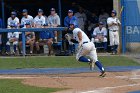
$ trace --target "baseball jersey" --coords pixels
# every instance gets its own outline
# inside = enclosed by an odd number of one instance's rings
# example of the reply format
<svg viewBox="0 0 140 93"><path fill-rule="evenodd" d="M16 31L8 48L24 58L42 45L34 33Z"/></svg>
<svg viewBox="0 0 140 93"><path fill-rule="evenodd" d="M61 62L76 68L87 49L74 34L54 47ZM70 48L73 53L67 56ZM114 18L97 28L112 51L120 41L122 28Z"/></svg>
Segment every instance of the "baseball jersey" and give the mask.
<svg viewBox="0 0 140 93"><path fill-rule="evenodd" d="M82 34L82 43L85 42L90 42L90 40L86 34L79 28L75 28L73 31L73 39L74 39L79 42L78 33L79 32L83 33Z"/></svg>
<svg viewBox="0 0 140 93"><path fill-rule="evenodd" d="M101 30L99 27L96 27L93 32L94 37L95 36L99 35L103 36L107 36L107 29L104 27L103 26Z"/></svg>
<svg viewBox="0 0 140 93"><path fill-rule="evenodd" d="M19 23L19 18L15 17L13 20L10 16L7 21L7 27L9 28L11 24L15 24L17 26Z"/></svg>
<svg viewBox="0 0 140 93"><path fill-rule="evenodd" d="M58 15L56 13L54 16L50 15L49 17L48 15L48 24L52 25L55 24L60 25L60 19Z"/></svg>
<svg viewBox="0 0 140 93"><path fill-rule="evenodd" d="M71 18L67 16L68 17L65 17L64 21L64 25L65 27L69 27L70 25L71 20L73 22L74 20L77 24L76 27L78 27L78 22L77 17L73 16Z"/></svg>
<svg viewBox="0 0 140 93"><path fill-rule="evenodd" d="M54 35L52 31L44 31L40 32L40 36L39 34L40 38L41 39L47 39L54 38Z"/></svg>
<svg viewBox="0 0 140 93"><path fill-rule="evenodd" d="M109 24L116 23L121 24L118 18L114 17L116 18L110 17L107 19L107 24ZM109 26L108 29L111 30L119 30L119 26L117 25L111 25L113 26Z"/></svg>
<svg viewBox="0 0 140 93"><path fill-rule="evenodd" d="M9 39L13 38L17 38L18 40L19 36L19 32L8 32L7 37Z"/></svg>
<svg viewBox="0 0 140 93"><path fill-rule="evenodd" d="M34 23L37 28L39 28L45 24L46 20L47 19L43 16L38 17L40 16L36 16L34 19Z"/></svg>
<svg viewBox="0 0 140 93"><path fill-rule="evenodd" d="M28 15L26 19L26 17L22 17L21 22L21 24L25 26L26 22L27 23L33 24L33 17L29 15Z"/></svg>
<svg viewBox="0 0 140 93"><path fill-rule="evenodd" d="M87 17L86 17L85 13L81 13L77 12L76 14L75 12L75 16L76 16L78 20L78 24L79 26L84 25L85 25L86 19L87 21Z"/></svg>

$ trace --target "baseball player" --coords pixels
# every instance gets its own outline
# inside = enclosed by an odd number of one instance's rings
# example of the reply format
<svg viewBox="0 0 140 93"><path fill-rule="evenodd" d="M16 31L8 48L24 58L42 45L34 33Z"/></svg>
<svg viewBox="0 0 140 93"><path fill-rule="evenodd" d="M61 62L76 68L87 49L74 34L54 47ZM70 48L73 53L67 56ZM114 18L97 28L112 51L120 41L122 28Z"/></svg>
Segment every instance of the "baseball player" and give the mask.
<svg viewBox="0 0 140 93"><path fill-rule="evenodd" d="M8 32L7 37L8 40L6 44L6 54L9 54L11 51L11 54L15 54L17 51L18 42L19 36L19 32ZM16 28L16 25L15 24L11 24L10 27L10 29ZM14 50L11 50L12 49Z"/></svg>
<svg viewBox="0 0 140 93"><path fill-rule="evenodd" d="M17 16L17 13L14 11L11 12L11 17L8 18L7 23L7 28L10 28L11 26L11 24L15 24L17 27L19 24L19 18L15 17Z"/></svg>
<svg viewBox="0 0 140 93"><path fill-rule="evenodd" d="M30 15L28 15L28 10L27 9L23 9L22 14L23 12L23 16L21 20L21 24L25 29L26 27L26 25L24 24L29 23L33 26L33 17Z"/></svg>
<svg viewBox="0 0 140 93"><path fill-rule="evenodd" d="M117 51L119 43L119 32L118 34L119 29L119 25L121 24L119 20L116 16L117 14L116 10L112 10L111 17L108 18L107 21L109 31L110 43L112 51L112 54L117 54Z"/></svg>
<svg viewBox="0 0 140 93"><path fill-rule="evenodd" d="M107 48L107 30L104 26L104 23L103 22L99 22L99 26L94 29L93 33L93 37L91 41L95 43L102 43L103 42L104 49L106 52Z"/></svg>
<svg viewBox="0 0 140 93"><path fill-rule="evenodd" d="M46 19L43 15L43 10L42 9L38 9L38 14L34 19L34 27L37 28L42 28L46 21Z"/></svg>
<svg viewBox="0 0 140 93"><path fill-rule="evenodd" d="M68 36L65 37L73 42L78 42L79 44L78 49L79 49L77 54L76 55L76 59L81 62L91 63L90 64L90 65L93 69L94 66L94 62L95 64L98 68L99 68L101 72L100 76L103 77L106 75L105 72L105 70L101 63L99 62L97 56L96 49L93 43L91 42L90 41L90 40L86 34L79 28L74 27L76 26L76 22L71 22L70 25L70 29L72 29L73 35L73 39L72 39ZM85 56L86 56L89 55L90 59L86 58Z"/></svg>

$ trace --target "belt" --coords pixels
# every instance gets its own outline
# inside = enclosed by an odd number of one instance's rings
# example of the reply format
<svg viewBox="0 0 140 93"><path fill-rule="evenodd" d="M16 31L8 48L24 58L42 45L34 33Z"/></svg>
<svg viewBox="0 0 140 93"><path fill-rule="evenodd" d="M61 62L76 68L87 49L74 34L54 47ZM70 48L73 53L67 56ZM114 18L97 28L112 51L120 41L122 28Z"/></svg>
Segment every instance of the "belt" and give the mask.
<svg viewBox="0 0 140 93"><path fill-rule="evenodd" d="M85 42L82 43L84 44L89 43L87 42L89 41L85 41Z"/></svg>
<svg viewBox="0 0 140 93"><path fill-rule="evenodd" d="M117 30L109 30L113 32L119 31Z"/></svg>

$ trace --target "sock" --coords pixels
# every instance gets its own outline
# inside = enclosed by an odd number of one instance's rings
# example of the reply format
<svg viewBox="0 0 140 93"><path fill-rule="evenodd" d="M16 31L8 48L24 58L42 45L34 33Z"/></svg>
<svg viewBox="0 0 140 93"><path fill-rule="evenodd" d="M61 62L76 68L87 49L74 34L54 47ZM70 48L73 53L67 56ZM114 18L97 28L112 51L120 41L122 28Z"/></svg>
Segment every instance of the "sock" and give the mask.
<svg viewBox="0 0 140 93"><path fill-rule="evenodd" d="M117 52L118 46L119 45L115 45L114 47L114 51Z"/></svg>
<svg viewBox="0 0 140 93"><path fill-rule="evenodd" d="M104 70L104 69L102 65L99 61L96 61L95 64L100 70L102 73Z"/></svg>
<svg viewBox="0 0 140 93"><path fill-rule="evenodd" d="M107 42L103 42L104 48L106 51L107 49Z"/></svg>
<svg viewBox="0 0 140 93"><path fill-rule="evenodd" d="M18 46L14 45L14 52L16 52L16 47Z"/></svg>
<svg viewBox="0 0 140 93"><path fill-rule="evenodd" d="M6 45L6 51L9 52L10 52L10 45Z"/></svg>
<svg viewBox="0 0 140 93"><path fill-rule="evenodd" d="M81 56L78 61L83 62L90 62L90 59L87 58L83 56Z"/></svg>

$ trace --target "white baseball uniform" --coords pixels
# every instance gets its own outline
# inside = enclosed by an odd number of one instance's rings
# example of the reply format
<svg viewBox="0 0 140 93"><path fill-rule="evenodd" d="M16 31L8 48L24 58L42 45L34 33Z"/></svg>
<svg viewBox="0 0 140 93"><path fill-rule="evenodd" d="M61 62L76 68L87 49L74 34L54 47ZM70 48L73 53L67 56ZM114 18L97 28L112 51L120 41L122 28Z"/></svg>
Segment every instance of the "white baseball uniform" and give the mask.
<svg viewBox="0 0 140 93"><path fill-rule="evenodd" d="M79 50L78 51L77 56L76 54L76 58L78 61L80 57L83 56L89 55L89 56L94 62L98 61L96 50L95 45L91 42L90 41L90 40L86 34L79 28L75 28L73 31L73 38L77 41L79 42L78 33L79 32L83 33L82 34L82 41L81 42L82 44Z"/></svg>
<svg viewBox="0 0 140 93"><path fill-rule="evenodd" d="M24 25L25 28L25 24L28 23L33 24L33 17L29 15L28 14L27 18L23 16L21 20L21 24Z"/></svg>
<svg viewBox="0 0 140 93"><path fill-rule="evenodd" d="M75 13L76 18L77 16L78 21L78 25L81 30L84 30L85 23L87 19L86 14L85 13L81 13L77 12L78 13Z"/></svg>
<svg viewBox="0 0 140 93"><path fill-rule="evenodd" d="M104 38L103 42L107 42L107 37L106 39L107 33L107 29L104 27L103 26L101 30L99 27L96 27L93 32L93 36L104 36ZM92 42L99 42L99 39L97 38L92 38Z"/></svg>
<svg viewBox="0 0 140 93"><path fill-rule="evenodd" d="M36 16L34 19L34 24L36 28L41 28L46 22L46 18L43 16L38 17L40 16Z"/></svg>
<svg viewBox="0 0 140 93"><path fill-rule="evenodd" d="M118 33L119 29L119 24L120 24L121 24L118 18L114 17L116 18L110 17L107 19L107 23L108 25L114 23L116 24L117 22L118 25L116 25L108 26L109 31L110 43L111 46L115 45L119 45L119 31Z"/></svg>
<svg viewBox="0 0 140 93"><path fill-rule="evenodd" d="M11 28L10 27L11 24L15 24L17 27L19 23L19 18L15 17L13 20L10 16L7 21L7 28Z"/></svg>
<svg viewBox="0 0 140 93"><path fill-rule="evenodd" d="M7 41L6 45L10 45L10 41L9 43L10 39L15 38L17 38L18 40L19 36L19 32L8 32L7 37L9 41ZM13 42L13 45L18 45L18 41L14 41L16 42Z"/></svg>

